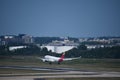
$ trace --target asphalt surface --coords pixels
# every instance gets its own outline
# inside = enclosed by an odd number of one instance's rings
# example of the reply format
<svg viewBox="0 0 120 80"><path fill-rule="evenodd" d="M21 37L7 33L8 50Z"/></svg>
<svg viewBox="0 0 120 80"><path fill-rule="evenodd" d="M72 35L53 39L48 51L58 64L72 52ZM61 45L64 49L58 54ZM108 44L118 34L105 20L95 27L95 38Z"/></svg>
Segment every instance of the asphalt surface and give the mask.
<svg viewBox="0 0 120 80"><path fill-rule="evenodd" d="M24 66L0 66L0 68L4 68L8 69L6 68L15 69L20 69L31 70L44 71L78 71L78 69L68 68L56 68L42 67L38 67Z"/></svg>
<svg viewBox="0 0 120 80"><path fill-rule="evenodd" d="M120 78L120 72L116 72L100 71L84 71L76 69L70 68L52 68L38 67L22 66L0 66L0 68L4 68L8 69L6 68L15 69L34 70L38 70L42 71L40 70L47 71L52 71L54 72L50 72L44 73L45 72L39 73L31 73L15 74L0 74L0 80L32 80L44 78L79 78L84 77L82 78L87 77L116 77Z"/></svg>

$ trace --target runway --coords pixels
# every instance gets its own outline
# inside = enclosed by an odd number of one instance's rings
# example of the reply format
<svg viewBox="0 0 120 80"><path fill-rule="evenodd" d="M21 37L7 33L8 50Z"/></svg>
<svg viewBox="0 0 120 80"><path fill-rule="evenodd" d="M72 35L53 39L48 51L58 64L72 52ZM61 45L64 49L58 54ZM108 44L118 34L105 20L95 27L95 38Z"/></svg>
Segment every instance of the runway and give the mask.
<svg viewBox="0 0 120 80"><path fill-rule="evenodd" d="M0 68L4 68L8 69L6 68L10 69L8 68L13 69L20 69L31 70L44 71L78 71L78 69L68 68L56 68L42 67L38 67L24 66L0 66Z"/></svg>
<svg viewBox="0 0 120 80"><path fill-rule="evenodd" d="M25 73L19 74L21 73L17 74L0 74L0 80L33 80L41 78L78 78L93 77L115 77L120 78L120 72L116 72L100 71L87 71L81 70L70 68L52 68L38 67L22 66L0 66L0 68L4 68L8 69L6 68L16 69L20 69L29 70L27 69L31 70L35 70L39 71L37 70L42 71L40 70L45 71L50 71L46 73L45 72L37 73Z"/></svg>

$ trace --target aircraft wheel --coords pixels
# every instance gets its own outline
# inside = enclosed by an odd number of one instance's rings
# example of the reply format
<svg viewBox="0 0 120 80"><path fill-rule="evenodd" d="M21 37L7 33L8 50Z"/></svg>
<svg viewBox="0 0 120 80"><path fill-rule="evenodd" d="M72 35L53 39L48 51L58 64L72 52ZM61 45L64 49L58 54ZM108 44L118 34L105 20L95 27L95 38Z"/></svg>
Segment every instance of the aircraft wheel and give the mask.
<svg viewBox="0 0 120 80"><path fill-rule="evenodd" d="M50 66L52 63L53 62L49 62Z"/></svg>
<svg viewBox="0 0 120 80"><path fill-rule="evenodd" d="M57 63L60 65L60 62Z"/></svg>

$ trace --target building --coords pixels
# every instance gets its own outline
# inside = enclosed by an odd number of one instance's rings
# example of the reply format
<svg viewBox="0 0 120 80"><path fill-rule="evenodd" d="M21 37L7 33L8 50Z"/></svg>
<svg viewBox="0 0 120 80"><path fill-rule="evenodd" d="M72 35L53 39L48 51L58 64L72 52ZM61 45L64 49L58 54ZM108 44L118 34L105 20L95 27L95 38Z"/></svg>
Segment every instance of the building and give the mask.
<svg viewBox="0 0 120 80"><path fill-rule="evenodd" d="M100 48L104 48L106 46L102 45L86 45L87 47L87 49L91 49Z"/></svg>
<svg viewBox="0 0 120 80"><path fill-rule="evenodd" d="M25 34L21 34L18 36L22 39L22 43L29 44L33 43L33 37Z"/></svg>
<svg viewBox="0 0 120 80"><path fill-rule="evenodd" d="M33 37L25 34L19 34L18 36L14 35L6 35L0 36L0 45L7 45L18 44L16 45L21 44L30 44L34 42Z"/></svg>
<svg viewBox="0 0 120 80"><path fill-rule="evenodd" d="M53 42L46 44L44 44L40 47L42 48L46 47L48 50L49 52L51 49L52 52L61 53L69 50L78 46L79 44L78 43L74 43L74 41L65 40L63 41L59 41L55 40L57 41L51 41Z"/></svg>
<svg viewBox="0 0 120 80"><path fill-rule="evenodd" d="M8 50L13 51L19 49L26 48L28 46L12 46L8 48L10 49Z"/></svg>
<svg viewBox="0 0 120 80"><path fill-rule="evenodd" d="M15 37L14 35L3 35L5 36L0 36L0 45L6 45L12 43L12 42Z"/></svg>

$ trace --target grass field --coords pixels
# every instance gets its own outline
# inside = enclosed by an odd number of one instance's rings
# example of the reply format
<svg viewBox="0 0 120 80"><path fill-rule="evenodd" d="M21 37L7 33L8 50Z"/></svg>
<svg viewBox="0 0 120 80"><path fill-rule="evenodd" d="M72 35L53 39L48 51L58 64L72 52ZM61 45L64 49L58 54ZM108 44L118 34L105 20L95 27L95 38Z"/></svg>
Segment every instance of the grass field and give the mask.
<svg viewBox="0 0 120 80"><path fill-rule="evenodd" d="M25 72L30 73L36 73L40 71L28 70L16 69L12 69L0 68L0 74L18 74L27 73Z"/></svg>
<svg viewBox="0 0 120 80"><path fill-rule="evenodd" d="M57 68L73 68L81 70L97 71L111 71L120 72L120 59L86 59L82 58L77 60L67 61L63 62L59 65L56 63L51 64L53 65L49 65L49 63L45 63L40 60L35 57L37 56L14 56L10 57L6 56L8 57L1 57L0 60L0 66L25 66L38 67L42 67ZM47 71L28 70L18 69L10 69L0 68L0 74L15 74L30 73L44 73L49 71ZM104 78L57 78L57 80L119 80L120 78L106 78L102 77ZM56 78L50 78L42 79L36 78L33 80L56 80Z"/></svg>
<svg viewBox="0 0 120 80"><path fill-rule="evenodd" d="M97 70L98 72L98 70L103 71L101 70L108 71L116 71L120 72L120 59L82 59L82 58L77 60L67 61L62 62L59 66L57 63L53 63L52 65L49 65L49 63L45 63L40 60L35 57L37 56L14 56L12 57L4 57L0 58L0 66L30 66L39 67L43 67L58 68L67 68L65 67L69 68L73 68L83 70L95 70L93 71ZM1 68L0 71L1 74L3 71L1 72Z"/></svg>

